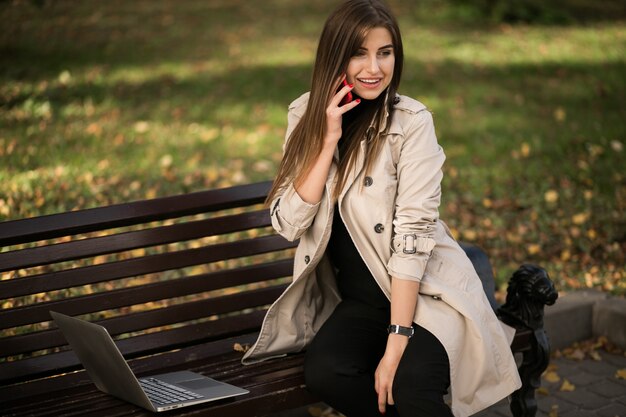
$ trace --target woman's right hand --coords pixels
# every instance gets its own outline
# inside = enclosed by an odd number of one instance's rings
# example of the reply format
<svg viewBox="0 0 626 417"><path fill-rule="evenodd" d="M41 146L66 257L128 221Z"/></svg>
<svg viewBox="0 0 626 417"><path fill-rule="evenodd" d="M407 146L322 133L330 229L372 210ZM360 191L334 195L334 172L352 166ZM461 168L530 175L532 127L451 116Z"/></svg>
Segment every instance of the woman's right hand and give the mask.
<svg viewBox="0 0 626 417"><path fill-rule="evenodd" d="M343 114L351 110L360 103L360 98L341 106L340 104L346 95L353 89L353 85L345 85L345 86L337 91L337 93L332 97L326 110L326 124L327 122L326 136L324 139L325 144L335 147L342 135L342 118ZM339 87L340 83L345 79L345 74L336 84L335 90Z"/></svg>
<svg viewBox="0 0 626 417"><path fill-rule="evenodd" d="M294 184L295 189L302 200L310 204L316 204L320 202L324 191L326 182L328 178L330 166L332 165L333 157L337 144L342 134L342 115L355 107L359 104L360 100L356 100L344 105L340 105L341 101L353 87L347 85L337 91L339 85L345 77L345 76L338 80L334 87L337 92L330 100L326 110L326 133L322 149L320 153L307 174Z"/></svg>

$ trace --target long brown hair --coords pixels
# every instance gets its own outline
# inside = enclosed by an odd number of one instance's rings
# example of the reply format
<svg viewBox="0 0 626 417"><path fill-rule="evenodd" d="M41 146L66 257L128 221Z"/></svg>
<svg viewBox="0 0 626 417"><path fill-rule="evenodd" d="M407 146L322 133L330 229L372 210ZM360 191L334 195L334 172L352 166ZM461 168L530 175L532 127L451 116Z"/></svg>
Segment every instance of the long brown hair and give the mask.
<svg viewBox="0 0 626 417"><path fill-rule="evenodd" d="M400 81L403 64L403 52L400 31L396 20L387 6L381 0L348 0L342 4L328 17L320 37L312 77L310 95L306 111L288 139L278 173L267 199L268 204L291 181L298 183L306 177L323 147L323 140L326 133L326 108L335 91L337 81L346 71L350 60L362 45L367 34L371 29L381 27L387 29L391 35L395 60L393 75L390 85L370 106L363 106L363 110L358 112L352 128L342 133L343 139L348 145L338 167L338 178L333 197L337 198L346 182L348 173L354 166L361 139L367 137L365 168L367 173L382 146L380 131L388 112L391 117L397 89Z"/></svg>

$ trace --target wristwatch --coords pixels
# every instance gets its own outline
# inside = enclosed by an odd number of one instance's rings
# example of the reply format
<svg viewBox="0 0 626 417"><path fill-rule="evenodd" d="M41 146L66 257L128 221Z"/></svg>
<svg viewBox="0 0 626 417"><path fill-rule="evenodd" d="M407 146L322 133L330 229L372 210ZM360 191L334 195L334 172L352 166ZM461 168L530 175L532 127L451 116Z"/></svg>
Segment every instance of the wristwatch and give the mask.
<svg viewBox="0 0 626 417"><path fill-rule="evenodd" d="M407 327L394 324L390 324L388 328L388 333L391 334L397 334L401 335L406 336L409 338L413 337L414 332L414 328L412 327Z"/></svg>

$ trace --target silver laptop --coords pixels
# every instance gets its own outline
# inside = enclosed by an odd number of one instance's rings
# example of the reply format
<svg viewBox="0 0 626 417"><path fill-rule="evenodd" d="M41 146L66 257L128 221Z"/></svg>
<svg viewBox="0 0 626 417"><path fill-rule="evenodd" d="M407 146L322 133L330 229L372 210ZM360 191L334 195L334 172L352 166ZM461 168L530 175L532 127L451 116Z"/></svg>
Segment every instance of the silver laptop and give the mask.
<svg viewBox="0 0 626 417"><path fill-rule="evenodd" d="M137 379L106 329L99 325L51 311L51 316L82 363L91 379L99 390L154 412L159 412L245 394L249 391L204 376L197 373L186 371L168 373Z"/></svg>

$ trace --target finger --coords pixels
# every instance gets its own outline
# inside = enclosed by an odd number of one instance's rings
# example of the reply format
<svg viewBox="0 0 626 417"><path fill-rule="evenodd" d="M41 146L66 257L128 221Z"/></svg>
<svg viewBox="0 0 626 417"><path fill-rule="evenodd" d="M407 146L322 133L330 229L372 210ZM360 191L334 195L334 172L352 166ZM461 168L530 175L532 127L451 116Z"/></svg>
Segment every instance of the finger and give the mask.
<svg viewBox="0 0 626 417"><path fill-rule="evenodd" d="M347 76L346 74L342 74L334 81L332 90L331 91L331 95L328 100L332 100L339 92L342 87L342 84L347 84L346 82Z"/></svg>
<svg viewBox="0 0 626 417"><path fill-rule="evenodd" d="M353 85L350 85L350 84L345 86L338 90L331 100L330 105L332 106L339 107L340 102L341 102L346 95L353 89Z"/></svg>
<svg viewBox="0 0 626 417"><path fill-rule="evenodd" d="M338 91L343 82L347 80L347 74L341 74L336 80L334 84L334 90L332 91Z"/></svg>
<svg viewBox="0 0 626 417"><path fill-rule="evenodd" d="M381 389L378 394L378 405L380 413L384 414L386 410L387 396L386 390L382 389Z"/></svg>
<svg viewBox="0 0 626 417"><path fill-rule="evenodd" d="M393 398L392 391L392 387L389 387L388 391L387 392L387 403L391 405L393 405L395 404Z"/></svg>
<svg viewBox="0 0 626 417"><path fill-rule="evenodd" d="M361 99L357 99L350 102L339 107L342 113L343 114L357 106L361 101Z"/></svg>

